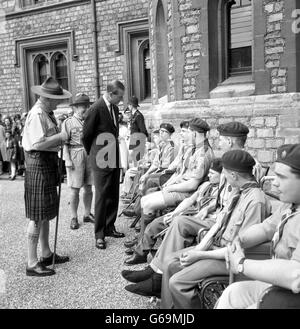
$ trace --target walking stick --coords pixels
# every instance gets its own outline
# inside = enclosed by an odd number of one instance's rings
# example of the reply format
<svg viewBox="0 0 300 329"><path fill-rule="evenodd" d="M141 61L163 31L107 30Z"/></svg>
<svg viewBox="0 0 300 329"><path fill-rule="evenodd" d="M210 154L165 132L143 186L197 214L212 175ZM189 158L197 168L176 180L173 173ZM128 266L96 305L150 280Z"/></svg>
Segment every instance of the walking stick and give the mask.
<svg viewBox="0 0 300 329"><path fill-rule="evenodd" d="M54 271L55 264L55 260L57 241L58 230L59 214L60 203L61 191L61 184L62 176L63 158L63 144L61 144L60 158L59 169L59 176L58 195L58 209L57 213L55 230L54 247L52 263L52 267Z"/></svg>

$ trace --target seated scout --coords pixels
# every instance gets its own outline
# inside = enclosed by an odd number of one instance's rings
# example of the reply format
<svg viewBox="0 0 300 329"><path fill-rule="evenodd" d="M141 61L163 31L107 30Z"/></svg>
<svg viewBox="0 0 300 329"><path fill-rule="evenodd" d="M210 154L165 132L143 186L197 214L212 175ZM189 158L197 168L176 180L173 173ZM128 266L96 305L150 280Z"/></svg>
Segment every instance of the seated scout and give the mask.
<svg viewBox="0 0 300 329"><path fill-rule="evenodd" d="M212 161L214 157L214 155L206 137L206 133L210 129L207 123L199 118L191 119L189 128L192 132L192 141L195 147L195 151L189 161L188 167L182 175L172 184L163 188L162 191L155 192L148 195L143 196L141 200L141 205L143 210L141 218L141 227L140 238L143 235L145 228L156 216L156 211L164 209L171 206L176 206L187 197L189 197L198 187L202 183L207 179L207 175Z"/></svg>
<svg viewBox="0 0 300 329"><path fill-rule="evenodd" d="M263 192L259 187L252 173L253 168L255 161L250 154L242 150L233 150L225 153L222 158L223 168L223 173L231 186L236 188L240 191L232 197L225 208L218 215L216 222L211 228L203 239L197 246L181 250L169 255L169 259L163 265L162 271L163 275L156 273L153 274L147 279L134 285L130 285L125 289L139 294L147 292L149 295L151 291L159 295L159 279L162 279L161 304L161 308L200 308L200 303L196 288L199 281L206 277L213 275L221 275L228 274L225 262L225 246L234 239L236 235L255 223L259 223L265 219L270 213L270 206L268 200Z"/></svg>
<svg viewBox="0 0 300 329"><path fill-rule="evenodd" d="M188 217L189 224L185 229L190 232L189 237L187 238L176 235L176 240L164 239L162 243L166 248L163 247L164 252L170 249L169 247L165 246L165 242L172 245L171 250L172 251L178 250L188 246L192 245L199 230L199 221L197 217L197 214L203 206L211 201L216 199L222 168L221 159L214 159L208 174L209 180L200 185L197 191L191 196L180 203L173 212L157 218L147 226L143 236L135 247L125 251L126 254L134 254L136 256L124 261L126 265L132 265L147 262L147 255L156 243L156 235L165 229L173 220L182 220L183 217ZM126 279L126 275L134 271L123 271L122 274ZM196 230L193 230L193 225L196 221ZM186 214L194 214L193 216L189 216ZM161 254L160 249L159 247L158 254Z"/></svg>
<svg viewBox="0 0 300 329"><path fill-rule="evenodd" d="M225 309L233 309L256 308L259 297L262 292L271 285L276 285L293 291L299 293L300 265L300 144L288 144L281 146L278 150L277 159L275 165L275 173L276 177L273 183L279 192L279 198L284 204L276 210L276 212L262 223L254 226L245 231L239 233L238 237L232 245L228 247L227 259L231 270L235 273L242 273L254 281L243 281L234 283L227 287L221 296L219 300L216 308ZM271 240L272 240L273 259L265 260L254 260L246 259L242 248L249 248Z"/></svg>

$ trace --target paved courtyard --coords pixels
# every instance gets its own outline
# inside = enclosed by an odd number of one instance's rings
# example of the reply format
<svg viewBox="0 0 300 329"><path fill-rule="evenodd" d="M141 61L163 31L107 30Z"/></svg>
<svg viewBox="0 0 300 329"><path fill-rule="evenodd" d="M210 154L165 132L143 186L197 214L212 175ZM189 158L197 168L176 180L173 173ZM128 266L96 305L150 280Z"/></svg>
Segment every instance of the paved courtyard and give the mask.
<svg viewBox="0 0 300 329"><path fill-rule="evenodd" d="M9 181L6 174L0 177L0 308L17 309L35 309L40 308L69 309L73 308L98 309L155 308L148 298L140 297L129 293L123 288L127 283L120 274L121 270L125 268L123 264L125 257L123 243L124 239L107 238L107 250L97 250L94 245L93 224L82 224L82 204L79 211L80 229L73 231L69 229L70 215L68 203L68 190L66 183L62 184L62 191L57 250L58 254L70 255L70 262L56 266L56 275L44 278L30 277L25 276L26 250L26 233L27 221L24 214L24 180L20 176L14 181ZM116 221L116 226L119 231L126 232L128 236L133 236L133 230L128 228L132 219L122 217ZM52 247L56 222L52 221L50 234ZM133 269L142 269L143 265L133 267Z"/></svg>

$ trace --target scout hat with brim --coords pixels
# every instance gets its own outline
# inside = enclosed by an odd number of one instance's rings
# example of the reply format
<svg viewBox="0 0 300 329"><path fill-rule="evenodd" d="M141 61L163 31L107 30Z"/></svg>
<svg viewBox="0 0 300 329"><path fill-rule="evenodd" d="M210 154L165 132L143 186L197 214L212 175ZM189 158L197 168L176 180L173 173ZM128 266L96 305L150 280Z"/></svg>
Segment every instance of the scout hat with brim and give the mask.
<svg viewBox="0 0 300 329"><path fill-rule="evenodd" d="M68 91L62 88L60 84L52 77L48 77L43 83L42 85L34 86L31 87L32 92L33 92L38 95L46 98L55 99L68 99L72 97L72 94Z"/></svg>
<svg viewBox="0 0 300 329"><path fill-rule="evenodd" d="M80 93L76 95L75 98L74 102L70 104L70 106L85 105L90 105L94 103L92 101L91 103L89 96L87 96L87 95L83 93Z"/></svg>

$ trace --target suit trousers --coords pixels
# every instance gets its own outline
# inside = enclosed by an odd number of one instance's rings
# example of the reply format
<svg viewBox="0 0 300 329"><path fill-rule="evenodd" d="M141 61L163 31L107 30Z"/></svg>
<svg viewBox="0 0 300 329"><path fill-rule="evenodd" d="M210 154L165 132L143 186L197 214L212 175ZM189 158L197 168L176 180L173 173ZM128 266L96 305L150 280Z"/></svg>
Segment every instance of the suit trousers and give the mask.
<svg viewBox="0 0 300 329"><path fill-rule="evenodd" d="M97 239L101 238L102 240L105 236L105 235L115 229L114 226L118 211L119 197L119 192L120 170L118 167L113 169L101 169L93 170L95 189L95 238Z"/></svg>
<svg viewBox="0 0 300 329"><path fill-rule="evenodd" d="M190 246L194 243L197 236L198 232L201 228L209 228L216 222L210 219L200 220L194 216L188 216L182 215L174 218L169 228L166 233L162 242L156 254L151 263L151 267L156 271L161 270L159 271L165 272L166 260L172 253L182 249ZM153 222L151 225L155 223Z"/></svg>
<svg viewBox="0 0 300 329"><path fill-rule="evenodd" d="M180 264L180 255L184 252L195 247L190 247L176 252L167 260L167 270L163 273L161 297L161 309L168 309L172 308L179 309L197 309L201 308L201 304L197 290L199 282L203 279L211 276L220 275L227 275L229 274L224 260L212 259L202 259L186 267L182 267Z"/></svg>

